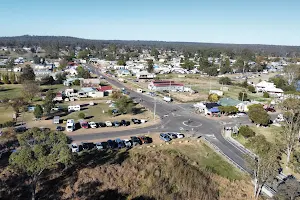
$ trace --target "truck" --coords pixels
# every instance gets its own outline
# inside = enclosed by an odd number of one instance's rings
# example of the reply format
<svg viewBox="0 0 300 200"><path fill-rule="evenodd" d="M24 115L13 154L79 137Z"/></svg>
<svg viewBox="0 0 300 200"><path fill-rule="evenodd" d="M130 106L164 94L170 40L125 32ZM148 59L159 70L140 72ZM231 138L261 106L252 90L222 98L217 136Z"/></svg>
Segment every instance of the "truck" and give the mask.
<svg viewBox="0 0 300 200"><path fill-rule="evenodd" d="M71 132L73 132L75 129L75 124L74 119L68 119L66 125L66 131Z"/></svg>
<svg viewBox="0 0 300 200"><path fill-rule="evenodd" d="M80 107L81 109L80 105L76 105L72 106L68 106L68 112L79 111L80 111Z"/></svg>
<svg viewBox="0 0 300 200"><path fill-rule="evenodd" d="M53 121L54 124L59 124L60 122L60 117L58 116L54 116Z"/></svg>
<svg viewBox="0 0 300 200"><path fill-rule="evenodd" d="M84 120L79 120L79 121L81 128L88 129L89 127L88 126L88 122Z"/></svg>
<svg viewBox="0 0 300 200"><path fill-rule="evenodd" d="M172 102L174 100L170 97L165 97L167 96L163 97L163 100L167 102Z"/></svg>

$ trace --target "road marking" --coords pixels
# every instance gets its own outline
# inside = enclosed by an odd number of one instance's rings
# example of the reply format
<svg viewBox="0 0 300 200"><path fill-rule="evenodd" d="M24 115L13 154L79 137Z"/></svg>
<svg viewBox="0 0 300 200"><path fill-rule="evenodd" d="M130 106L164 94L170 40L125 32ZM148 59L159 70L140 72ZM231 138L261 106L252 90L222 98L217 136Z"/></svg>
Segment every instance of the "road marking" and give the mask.
<svg viewBox="0 0 300 200"><path fill-rule="evenodd" d="M206 134L205 136L213 139L217 139L214 134Z"/></svg>
<svg viewBox="0 0 300 200"><path fill-rule="evenodd" d="M197 125L190 125L186 124L188 123L188 121L184 121L183 124L184 125L188 127L194 128L202 126L202 124L201 123Z"/></svg>

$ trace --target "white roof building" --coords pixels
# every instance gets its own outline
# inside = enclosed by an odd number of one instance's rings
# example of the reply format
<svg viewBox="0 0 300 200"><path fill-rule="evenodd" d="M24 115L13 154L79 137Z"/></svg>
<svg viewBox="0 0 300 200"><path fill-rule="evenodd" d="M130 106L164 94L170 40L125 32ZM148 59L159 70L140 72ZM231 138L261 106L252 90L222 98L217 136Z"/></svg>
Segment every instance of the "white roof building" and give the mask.
<svg viewBox="0 0 300 200"><path fill-rule="evenodd" d="M281 97L283 95L284 91L282 89L278 88L275 87L277 86L273 83L265 81L263 81L261 82L257 84L256 84L255 88L257 92L267 92L271 95Z"/></svg>

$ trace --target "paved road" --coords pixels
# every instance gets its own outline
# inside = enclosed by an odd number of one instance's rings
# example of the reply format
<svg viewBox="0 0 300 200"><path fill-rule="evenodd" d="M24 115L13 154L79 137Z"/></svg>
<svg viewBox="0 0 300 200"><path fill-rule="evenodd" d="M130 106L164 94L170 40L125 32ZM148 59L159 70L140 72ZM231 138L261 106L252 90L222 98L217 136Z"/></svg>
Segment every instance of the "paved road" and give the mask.
<svg viewBox="0 0 300 200"><path fill-rule="evenodd" d="M195 134L195 136L204 136L208 140L215 145L226 155L236 163L244 169L248 171L244 161L244 154L236 148L231 144L225 140L221 134L222 126L220 122L213 120L194 114L190 108L190 105L186 105L169 103L164 102L160 97L156 97L156 113L161 119L161 124L145 128L130 130L112 132L83 135L79 134L71 137L75 140L90 140L101 139L109 137L114 138L124 136L129 136L135 134L139 134L151 132L180 131L180 128ZM154 105L155 99L152 97L131 90L115 79L114 78L110 78L103 74L96 68L90 65L88 65L89 70L95 74L104 76L109 83L117 87L122 88L126 88L130 92L130 96L133 98L143 99L144 100L140 103L152 111L154 111ZM168 118L163 116L168 115Z"/></svg>

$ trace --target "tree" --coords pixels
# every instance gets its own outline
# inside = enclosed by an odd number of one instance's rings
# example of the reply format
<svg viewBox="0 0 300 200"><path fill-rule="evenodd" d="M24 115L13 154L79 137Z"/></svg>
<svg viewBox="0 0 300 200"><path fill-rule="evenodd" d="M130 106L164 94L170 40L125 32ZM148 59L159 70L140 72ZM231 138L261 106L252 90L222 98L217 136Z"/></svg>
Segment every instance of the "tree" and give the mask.
<svg viewBox="0 0 300 200"><path fill-rule="evenodd" d="M12 74L11 72L9 77L10 83L14 84L15 82L16 84L16 78L15 73L12 72Z"/></svg>
<svg viewBox="0 0 300 200"><path fill-rule="evenodd" d="M234 106L220 106L218 107L221 113L224 113L228 115L229 114L234 114L238 112L238 108Z"/></svg>
<svg viewBox="0 0 300 200"><path fill-rule="evenodd" d="M56 79L56 83L61 84L62 84L65 79L66 81L66 77L67 73L63 72L59 72L61 73L57 73L55 76L57 77L55 77Z"/></svg>
<svg viewBox="0 0 300 200"><path fill-rule="evenodd" d="M29 130L22 134L18 135L18 139L20 146L17 152L11 154L9 159L9 163L11 167L15 170L20 172L25 173L29 176L30 180L31 189L32 195L32 199L35 200L36 189L39 179L45 170L53 169L57 168L58 164L62 164L66 167L72 160L72 155L68 146L67 145L67 136L62 132L44 132L37 128L33 128Z"/></svg>
<svg viewBox="0 0 300 200"><path fill-rule="evenodd" d="M131 113L134 106L134 104L131 98L128 98L127 96L123 96L117 100L115 104L117 109L118 109L118 112L121 113L125 114L126 113Z"/></svg>
<svg viewBox="0 0 300 200"><path fill-rule="evenodd" d="M5 84L9 84L10 83L8 74L2 74L2 82Z"/></svg>
<svg viewBox="0 0 300 200"><path fill-rule="evenodd" d="M124 66L126 65L126 62L123 60L118 60L117 65Z"/></svg>
<svg viewBox="0 0 300 200"><path fill-rule="evenodd" d="M250 126L241 126L239 129L239 134L240 134L245 138L253 137L255 136L255 132L250 128L248 127Z"/></svg>
<svg viewBox="0 0 300 200"><path fill-rule="evenodd" d="M43 85L52 85L55 81L53 77L51 76L46 76L42 78L41 79L40 84Z"/></svg>
<svg viewBox="0 0 300 200"><path fill-rule="evenodd" d="M80 81L81 80L77 79L73 81L73 85L78 86L80 86Z"/></svg>
<svg viewBox="0 0 300 200"><path fill-rule="evenodd" d="M220 97L216 94L210 94L208 97L208 101L213 102L218 102L218 101Z"/></svg>
<svg viewBox="0 0 300 200"><path fill-rule="evenodd" d="M85 118L85 114L82 112L78 114L78 118L83 119Z"/></svg>
<svg viewBox="0 0 300 200"><path fill-rule="evenodd" d="M270 96L268 92L264 92L263 94L263 98L270 98Z"/></svg>
<svg viewBox="0 0 300 200"><path fill-rule="evenodd" d="M181 67L188 70L191 70L195 68L195 63L194 62L189 60L185 60L184 63L181 64Z"/></svg>
<svg viewBox="0 0 300 200"><path fill-rule="evenodd" d="M210 67L206 68L202 71L204 71L204 73L206 73L210 76L217 76L218 74L218 67Z"/></svg>
<svg viewBox="0 0 300 200"><path fill-rule="evenodd" d="M298 65L292 64L289 65L284 68L284 71L287 77L288 85L292 85L295 81L296 77L298 76L300 71L299 72L299 68Z"/></svg>
<svg viewBox="0 0 300 200"><path fill-rule="evenodd" d="M10 99L12 100L7 101L7 107L12 107L15 113L16 119L17 122L18 113L22 110L24 110L24 109L28 104L28 102L22 97L17 97L19 98Z"/></svg>
<svg viewBox="0 0 300 200"><path fill-rule="evenodd" d="M82 66L78 66L76 69L78 74L78 77L81 78L86 78L84 79L90 78L90 74L88 70L84 69Z"/></svg>
<svg viewBox="0 0 300 200"><path fill-rule="evenodd" d="M286 200L286 199L290 200L294 200L298 197L300 196L300 183L296 180L298 179L292 178L288 178L288 179L278 185L278 190L276 194L277 199L282 199Z"/></svg>
<svg viewBox="0 0 300 200"><path fill-rule="evenodd" d="M239 92L239 97L237 98L241 101L247 101L247 94L244 90L243 92Z"/></svg>
<svg viewBox="0 0 300 200"><path fill-rule="evenodd" d="M20 82L22 83L26 81L34 81L35 79L35 74L33 70L30 66L31 65L26 65L22 70L22 72L20 76Z"/></svg>
<svg viewBox="0 0 300 200"><path fill-rule="evenodd" d="M154 69L154 64L152 59L148 59L150 60L147 60L147 64L148 68L147 66L147 70L149 73L153 73Z"/></svg>
<svg viewBox="0 0 300 200"><path fill-rule="evenodd" d="M258 198L263 186L270 180L270 181L274 179L278 174L278 170L280 167L279 159L280 155L280 153L276 147L276 146L267 141L263 135L258 135L258 136L250 138L246 144L246 146L253 150L254 152L257 156L255 159L247 157L248 165L253 171L254 185L254 195L255 199L259 199Z"/></svg>
<svg viewBox="0 0 300 200"><path fill-rule="evenodd" d="M256 92L255 87L251 85L248 85L247 88L249 92L254 93Z"/></svg>
<svg viewBox="0 0 300 200"><path fill-rule="evenodd" d="M115 100L119 99L123 96L121 91L117 90L119 91L114 91L112 92L112 96L111 97Z"/></svg>
<svg viewBox="0 0 300 200"><path fill-rule="evenodd" d="M90 51L88 50L83 50L79 52L77 56L79 59L84 59L88 58L88 57L90 53Z"/></svg>
<svg viewBox="0 0 300 200"><path fill-rule="evenodd" d="M34 116L37 118L41 118L43 115L43 107L42 109L41 105L36 105L35 109L34 110Z"/></svg>
<svg viewBox="0 0 300 200"><path fill-rule="evenodd" d="M59 69L63 70L64 69L65 69L68 64L68 61L64 58L60 60L59 63Z"/></svg>
<svg viewBox="0 0 300 200"><path fill-rule="evenodd" d="M219 79L219 83L222 84L227 85L231 85L232 84L232 80L228 77L222 77Z"/></svg>
<svg viewBox="0 0 300 200"><path fill-rule="evenodd" d="M284 101L281 105L281 107L284 112L284 121L282 124L282 130L280 135L281 139L280 141L282 142L285 147L285 151L287 156L286 164L289 164L292 153L295 151L295 148L299 141L300 135L300 100L296 99L289 98Z"/></svg>
<svg viewBox="0 0 300 200"><path fill-rule="evenodd" d="M32 100L40 91L39 85L34 81L25 81L25 83L24 81L22 85L23 87L23 91L22 89L23 95L24 97L31 101L32 101Z"/></svg>
<svg viewBox="0 0 300 200"><path fill-rule="evenodd" d="M270 121L270 117L261 104L253 104L255 105L248 106L249 112L248 110L248 115L250 119L251 120L255 123L257 124L264 125L264 126L268 125Z"/></svg>
<svg viewBox="0 0 300 200"><path fill-rule="evenodd" d="M54 108L55 104L53 100L55 97L57 95L50 90L48 92L47 90L46 96L44 102L44 110L47 116L50 115L52 108Z"/></svg>

